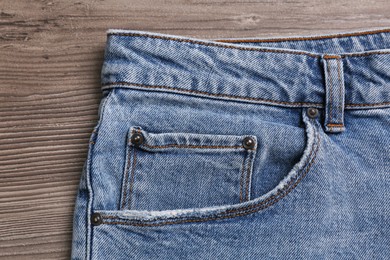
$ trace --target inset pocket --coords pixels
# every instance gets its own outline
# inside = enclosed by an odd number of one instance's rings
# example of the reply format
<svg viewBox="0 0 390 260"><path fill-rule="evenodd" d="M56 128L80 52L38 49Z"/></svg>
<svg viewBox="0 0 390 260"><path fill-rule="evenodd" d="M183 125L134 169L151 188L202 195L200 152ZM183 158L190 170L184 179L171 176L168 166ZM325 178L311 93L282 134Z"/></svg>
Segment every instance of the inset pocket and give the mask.
<svg viewBox="0 0 390 260"><path fill-rule="evenodd" d="M158 133L149 131L139 126L131 126L128 135L125 171L123 175L123 180L121 204L121 209L144 210L166 210L196 208L233 204L250 200L251 179L254 159L257 147L257 139L255 135L226 135L199 133L171 132Z"/></svg>

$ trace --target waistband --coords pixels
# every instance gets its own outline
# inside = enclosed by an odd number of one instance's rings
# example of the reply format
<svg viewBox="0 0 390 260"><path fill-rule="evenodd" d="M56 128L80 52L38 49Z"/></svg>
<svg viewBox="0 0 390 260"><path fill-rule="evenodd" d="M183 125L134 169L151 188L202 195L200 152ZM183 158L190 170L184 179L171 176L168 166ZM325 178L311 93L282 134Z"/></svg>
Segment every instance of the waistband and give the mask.
<svg viewBox="0 0 390 260"><path fill-rule="evenodd" d="M335 59L340 61L345 89L345 109L373 108L390 106L390 28L369 31L349 32L336 34L274 38L223 38L210 40L144 31L112 29L107 31L107 41L101 77L102 89L117 88L129 88L173 92L181 94L196 95L214 98L230 99L265 104L292 107L325 107L326 97L326 83L323 59Z"/></svg>

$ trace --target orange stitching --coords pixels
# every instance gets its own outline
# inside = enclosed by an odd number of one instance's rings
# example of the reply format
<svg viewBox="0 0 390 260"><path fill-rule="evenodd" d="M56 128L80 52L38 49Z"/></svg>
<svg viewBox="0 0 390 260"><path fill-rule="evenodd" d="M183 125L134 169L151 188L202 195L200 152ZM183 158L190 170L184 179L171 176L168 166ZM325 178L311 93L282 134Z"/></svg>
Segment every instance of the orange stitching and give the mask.
<svg viewBox="0 0 390 260"><path fill-rule="evenodd" d="M151 148L167 148L171 147L184 148L192 148L197 149L195 148L205 149L207 148L216 149L220 148L225 149L232 148L236 149L243 148L242 146L227 146L209 145L192 145L176 144L158 145L153 145L144 144L140 145L143 146Z"/></svg>
<svg viewBox="0 0 390 260"><path fill-rule="evenodd" d="M221 96L234 98L248 100L256 100L265 102L270 103L286 105L299 106L314 106L322 108L323 104L322 103L306 102L293 102L279 101L267 99L249 97L245 96L239 96L224 94L216 94L208 92L202 91L189 90L172 87L165 86L151 85L147 85L135 83L121 82L112 82L110 83L106 83L102 85L103 91L105 87L108 87L117 85L126 86L130 86L128 87L134 86L148 88L163 88L186 92L192 92L212 96ZM346 103L345 108L356 107L377 106L390 105L390 102L382 102L380 103L372 103L362 104Z"/></svg>
<svg viewBox="0 0 390 260"><path fill-rule="evenodd" d="M170 40L174 41L191 43L201 45L219 47L231 49L236 49L250 51L264 52L273 53L284 53L298 55L304 55L316 58L320 58L320 55L313 54L313 53L298 51L277 50L273 49L265 49L249 47L231 46L226 46L218 43L214 41L215 42L206 42L199 40L190 39L184 38L176 38L167 36L153 35L137 33L108 33L107 36L114 35L119 36L123 36L142 37L153 38L165 40Z"/></svg>
<svg viewBox="0 0 390 260"><path fill-rule="evenodd" d="M230 39L224 39L216 40L214 41L223 42L236 42L234 43L247 42L249 43L254 42L277 42L298 41L306 41L319 40L335 38L351 37L355 36L372 35L370 34L385 33L390 32L390 29L383 29L381 30L376 30L364 32L348 33L342 33L326 35L318 36L305 36L301 37L281 38L257 39L234 39L228 40Z"/></svg>
<svg viewBox="0 0 390 260"><path fill-rule="evenodd" d="M103 220L103 224L118 224L138 226L159 226L171 224L175 224L191 222L202 222L210 220L214 220L230 218L247 215L251 213L255 212L268 207L274 204L284 197L295 188L306 175L310 169L314 162L318 152L320 145L321 138L317 131L317 146L313 157L310 161L305 170L299 177L292 186L285 185L278 193L265 200L253 205L248 206L243 208L238 208L225 211L223 214L233 213L238 212L238 213L230 215L226 215L210 217L206 218L194 219L180 219L175 221L171 221L155 223L131 223L124 221L119 221L107 222ZM104 218L112 219L116 219L116 216L104 216ZM312 149L308 157L309 159L314 151L314 146ZM267 201L274 199L276 199L270 202L272 203L266 204ZM283 196L276 197L281 194ZM283 190L286 193L282 194ZM316 144L313 142L313 146Z"/></svg>
<svg viewBox="0 0 390 260"><path fill-rule="evenodd" d="M327 126L332 127L342 127L345 125L341 123L339 124L334 123L330 123L328 124L327 125Z"/></svg>
<svg viewBox="0 0 390 260"><path fill-rule="evenodd" d="M337 60L341 58L339 55L324 55L323 58L326 59L337 59Z"/></svg>
<svg viewBox="0 0 390 260"><path fill-rule="evenodd" d="M229 42L230 40L215 40L214 39L215 43L207 43L200 41L185 39L174 38L165 36L160 36L144 34L130 33L107 33L108 36L112 35L123 36L139 36L151 38L155 38L168 40L172 40L182 42L187 42L192 43L209 46L213 46L227 48L244 50L253 51L265 52L284 53L295 54L299 55L301 54L316 58L320 58L320 56L312 53L287 51L278 50L264 49L252 48L248 47L248 48L237 46L225 46L217 44L217 42ZM390 52L382 52L378 51L378 52L363 53L359 53L341 54L340 57L342 58L350 56L357 56L355 57L363 56L367 56L381 54L390 54ZM331 37L324 36L326 37L323 39L330 38L340 38L332 34ZM352 34L340 36L343 37L355 36L355 35ZM318 40L313 37L307 40ZM301 40L298 38L291 38L294 40ZM238 40L237 43L242 42L247 42ZM284 40L289 40L289 38L285 38ZM377 33L375 30L372 34ZM265 42L268 40L264 38ZM300 38L303 40L306 38ZM364 33L360 35L365 35ZM235 40L231 40L233 42Z"/></svg>
<svg viewBox="0 0 390 260"><path fill-rule="evenodd" d="M370 106L375 106L390 105L390 102L383 102L379 103L373 103L369 104L371 103L365 104L346 104L346 107L356 107L363 106L361 107Z"/></svg>
<svg viewBox="0 0 390 260"><path fill-rule="evenodd" d="M241 96L224 94L217 94L204 91L192 90L178 88L166 86L156 85L148 85L135 83L123 82L113 82L111 83L106 83L102 85L103 87L115 85L130 86L135 86L147 88L159 88L175 90L185 92L195 93L207 95L212 96L217 96L228 97L244 99L251 100L256 100L265 102L278 104L293 105L298 105L318 106L322 107L322 103L297 102L293 102L279 101L267 99L249 97L245 96Z"/></svg>
<svg viewBox="0 0 390 260"><path fill-rule="evenodd" d="M294 51L289 51L266 49L253 48L247 47L248 48L237 46L229 46L219 45L218 42L223 42L223 39L219 40L214 40L214 43L203 42L190 39L184 39L176 38L165 36L161 36L144 34L136 33L108 33L107 36L113 35L122 36L135 36L171 40L182 42L186 42L203 45L234 49L253 51L265 52L278 53L284 53L300 55L305 55L316 58L320 58L322 56L311 53ZM385 54L390 54L390 52L386 52L376 51L378 52L360 53L341 54L340 58L349 57L355 57ZM352 36L367 35L363 33L364 34L340 34L340 37L336 35L326 36L321 36L325 38L332 38L348 37ZM366 34L371 34L380 33L383 31L374 31L372 32ZM317 40L314 36L307 40ZM289 40L289 38L285 38L284 40ZM301 40L297 38L293 40ZM389 32L386 30L382 32ZM307 38L300 38L304 40ZM230 40L224 40L227 42ZM319 38L317 39L323 39Z"/></svg>
<svg viewBox="0 0 390 260"><path fill-rule="evenodd" d="M327 62L327 68L329 81L329 121L332 122L333 120L333 81L332 81L330 69L329 62ZM342 100L342 92L343 82L341 82L341 71L340 60L338 56L330 55L328 57L336 59L338 75L338 79L339 95L339 104ZM327 127L336 127L343 126L343 124L329 123L328 122ZM342 109L343 104L337 106L338 110L339 115L343 113L343 107ZM332 132L333 132L333 129L328 129Z"/></svg>
<svg viewBox="0 0 390 260"><path fill-rule="evenodd" d="M340 58L349 57L361 57L374 55L389 54L390 54L390 52L388 51L383 51L385 52L379 51L372 51L374 52L360 53L355 53L345 54L339 55L342 57Z"/></svg>

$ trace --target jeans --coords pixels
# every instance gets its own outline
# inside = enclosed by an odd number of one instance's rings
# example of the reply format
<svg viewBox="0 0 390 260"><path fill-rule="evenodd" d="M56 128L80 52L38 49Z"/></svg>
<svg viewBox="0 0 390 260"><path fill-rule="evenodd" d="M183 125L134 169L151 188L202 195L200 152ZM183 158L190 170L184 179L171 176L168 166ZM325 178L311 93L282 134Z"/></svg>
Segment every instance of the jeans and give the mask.
<svg viewBox="0 0 390 260"><path fill-rule="evenodd" d="M98 113L99 120L90 137L88 156L81 176L74 214L72 249L72 259L373 259L390 259L390 29L323 35L276 38L230 38L209 40L143 31L110 29L107 33L107 42L101 77L103 93Z"/></svg>

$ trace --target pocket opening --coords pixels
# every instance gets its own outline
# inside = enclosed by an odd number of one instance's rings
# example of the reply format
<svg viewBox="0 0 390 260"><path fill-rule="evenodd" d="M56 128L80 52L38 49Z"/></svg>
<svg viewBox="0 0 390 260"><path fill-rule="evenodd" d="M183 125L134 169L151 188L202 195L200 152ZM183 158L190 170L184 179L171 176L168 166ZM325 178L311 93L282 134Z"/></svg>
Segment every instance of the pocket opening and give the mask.
<svg viewBox="0 0 390 260"><path fill-rule="evenodd" d="M320 147L321 141L321 134L319 130L321 127L317 119L308 118L305 111L302 111L306 134L306 142L304 151L300 159L289 172L283 180L271 190L261 196L243 202L226 205L198 208L167 210L129 210L109 211L101 210L97 212L102 214L104 224L143 226L159 226L171 224L190 223L232 218L243 216L263 210L276 203L282 199L294 189L310 171L315 162L316 157Z"/></svg>

